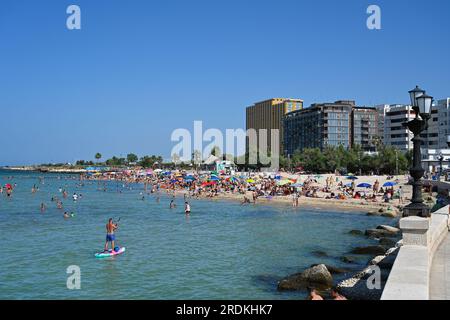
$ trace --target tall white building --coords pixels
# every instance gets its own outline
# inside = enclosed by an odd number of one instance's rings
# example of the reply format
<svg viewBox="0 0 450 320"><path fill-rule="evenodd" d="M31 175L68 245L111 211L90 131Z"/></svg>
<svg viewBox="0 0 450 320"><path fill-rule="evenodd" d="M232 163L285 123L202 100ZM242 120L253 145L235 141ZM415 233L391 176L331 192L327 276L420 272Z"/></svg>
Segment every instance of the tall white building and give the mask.
<svg viewBox="0 0 450 320"><path fill-rule="evenodd" d="M433 172L437 172L440 168L440 164L438 159L440 154L444 157L443 168L445 169L449 167L450 150L447 142L447 138L450 134L450 98L439 100L433 105L431 118L428 123L429 127L427 131L420 136L425 140L422 146L422 153L423 161L427 163L427 170Z"/></svg>
<svg viewBox="0 0 450 320"><path fill-rule="evenodd" d="M380 105L376 106L379 113L379 134L385 145L390 145L402 151L412 150L413 146L411 139L413 138L413 134L402 124L415 118L415 113L410 105L393 104L391 105Z"/></svg>

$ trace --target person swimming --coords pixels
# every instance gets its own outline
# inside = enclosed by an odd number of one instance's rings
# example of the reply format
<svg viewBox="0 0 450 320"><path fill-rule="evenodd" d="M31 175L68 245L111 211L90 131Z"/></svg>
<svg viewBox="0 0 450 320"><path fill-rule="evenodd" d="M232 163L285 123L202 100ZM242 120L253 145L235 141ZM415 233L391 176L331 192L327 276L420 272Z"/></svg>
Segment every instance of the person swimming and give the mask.
<svg viewBox="0 0 450 320"><path fill-rule="evenodd" d="M169 205L170 209L172 209L176 207L176 203L175 205L173 198L170 203L170 207Z"/></svg>
<svg viewBox="0 0 450 320"><path fill-rule="evenodd" d="M69 216L68 212L64 212L63 217L66 219L70 218L70 214Z"/></svg>
<svg viewBox="0 0 450 320"><path fill-rule="evenodd" d="M185 212L186 214L190 214L191 213L191 209L190 205L186 200L185 205Z"/></svg>

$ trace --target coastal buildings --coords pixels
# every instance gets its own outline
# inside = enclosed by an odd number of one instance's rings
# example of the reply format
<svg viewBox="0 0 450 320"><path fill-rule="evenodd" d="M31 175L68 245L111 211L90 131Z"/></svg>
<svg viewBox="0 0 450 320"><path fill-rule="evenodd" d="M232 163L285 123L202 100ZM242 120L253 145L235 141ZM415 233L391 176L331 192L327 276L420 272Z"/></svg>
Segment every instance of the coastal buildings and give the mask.
<svg viewBox="0 0 450 320"><path fill-rule="evenodd" d="M352 130L352 146L358 145L361 146L362 150L366 152L372 152L376 151L374 140L378 137L379 131L378 124L378 113L375 108L363 107L354 107L352 111L352 120L351 124Z"/></svg>
<svg viewBox="0 0 450 320"><path fill-rule="evenodd" d="M392 146L403 152L412 150L413 146L411 139L413 138L413 134L403 124L415 118L415 113L411 106L398 104L393 104L391 105L379 105L375 107L378 111L379 121L379 134L384 144Z"/></svg>
<svg viewBox="0 0 450 320"><path fill-rule="evenodd" d="M246 127L258 130L265 129L280 129L280 134L279 138L280 154L287 156L294 154L297 150L301 151L307 148L318 148L322 150L327 146L341 146L348 148L358 145L366 152L376 152L376 139L381 140L384 145L392 146L402 152L413 150L412 134L403 124L414 119L416 115L411 106L403 104L385 104L372 107L361 107L351 100L341 100L331 103L315 103L307 108L303 108L303 101L299 99L276 98L259 102L247 108ZM422 135L424 160L435 161L436 155L441 153L445 154L448 147L447 138L450 134L450 98L439 100L433 105L429 127ZM267 149L271 150L271 138L269 134L267 141ZM249 147L247 142L247 152Z"/></svg>
<svg viewBox="0 0 450 320"><path fill-rule="evenodd" d="M286 114L284 122L284 143L285 149L284 154L287 156L294 154L298 149L300 151L306 148L318 148L322 149L328 145L335 146L343 145L346 149L357 144L361 146L364 151L371 151L374 137L378 136L378 113L375 108L361 107L356 106L355 101L347 100L341 100L333 103L329 103L313 104L308 108L296 111Z"/></svg>
<svg viewBox="0 0 450 320"><path fill-rule="evenodd" d="M271 129L279 129L279 151L282 155L284 148L283 143L283 121L285 114L298 110L303 109L303 100L299 99L281 98L274 98L259 102L258 102L253 105L246 108L246 129L254 129L258 132L263 129L267 129L267 150L272 152L271 147L272 142L270 132ZM249 148L249 144L247 139L246 151L248 152Z"/></svg>

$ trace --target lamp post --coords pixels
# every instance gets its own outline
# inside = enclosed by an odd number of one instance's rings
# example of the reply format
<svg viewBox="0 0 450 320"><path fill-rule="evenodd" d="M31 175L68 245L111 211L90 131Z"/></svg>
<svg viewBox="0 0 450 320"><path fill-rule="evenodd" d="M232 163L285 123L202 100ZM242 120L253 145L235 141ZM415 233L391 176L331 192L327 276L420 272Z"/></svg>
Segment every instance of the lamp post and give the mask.
<svg viewBox="0 0 450 320"><path fill-rule="evenodd" d="M416 86L413 90L409 91L411 103L416 115L415 119L410 121L405 124L413 134L413 164L410 169L410 173L413 179L413 194L410 205L405 206L403 213L403 217L413 216L426 217L430 217L430 209L427 205L423 203L422 192L422 183L421 179L425 172L422 166L421 144L422 142L421 133L428 128L428 121L431 116L431 109L433 98L427 95L425 91Z"/></svg>
<svg viewBox="0 0 450 320"><path fill-rule="evenodd" d="M438 159L440 168L439 169L439 176L438 180L440 181L441 179L443 168L443 162L444 158L442 152L440 152L437 159Z"/></svg>

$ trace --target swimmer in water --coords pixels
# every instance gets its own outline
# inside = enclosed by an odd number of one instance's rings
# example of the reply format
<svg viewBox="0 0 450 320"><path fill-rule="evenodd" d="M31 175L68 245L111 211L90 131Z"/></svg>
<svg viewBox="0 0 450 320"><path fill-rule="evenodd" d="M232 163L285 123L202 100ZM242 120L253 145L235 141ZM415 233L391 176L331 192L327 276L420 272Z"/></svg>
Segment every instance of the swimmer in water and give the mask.
<svg viewBox="0 0 450 320"><path fill-rule="evenodd" d="M176 207L176 203L175 205L173 198L170 203L170 209L172 209Z"/></svg>
<svg viewBox="0 0 450 320"><path fill-rule="evenodd" d="M186 214L190 214L191 213L191 209L190 205L186 200L185 205L185 212Z"/></svg>
<svg viewBox="0 0 450 320"><path fill-rule="evenodd" d="M46 210L46 207L44 203L41 203L40 209L42 213L43 212Z"/></svg>
<svg viewBox="0 0 450 320"><path fill-rule="evenodd" d="M66 212L65 211L63 217L66 219L70 218L70 215Z"/></svg>

